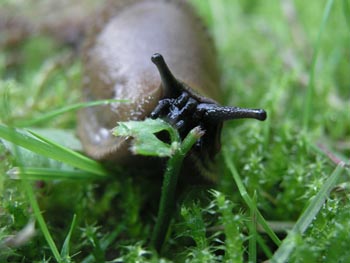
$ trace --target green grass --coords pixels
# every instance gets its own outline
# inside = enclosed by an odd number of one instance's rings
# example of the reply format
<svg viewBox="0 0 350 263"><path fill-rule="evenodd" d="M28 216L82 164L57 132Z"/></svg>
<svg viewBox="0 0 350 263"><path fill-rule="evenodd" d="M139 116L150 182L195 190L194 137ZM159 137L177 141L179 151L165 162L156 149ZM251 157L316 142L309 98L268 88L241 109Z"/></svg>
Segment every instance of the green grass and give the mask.
<svg viewBox="0 0 350 263"><path fill-rule="evenodd" d="M219 63L222 73L223 104L261 108L268 112L268 119L264 122L249 120L232 121L225 124L222 136L223 151L217 157L218 179L216 184L190 183L186 185L180 180L181 191L176 192L178 202L160 255L148 245L155 225L163 177L151 171L114 165L111 170L101 164L80 154L81 146L75 135L76 109L92 105L80 104L81 65L68 48L59 47L51 38L40 36L31 38L14 49L4 49L0 54L0 138L4 139L0 145L0 262L136 262L259 262L269 259L273 262L349 262L350 170L350 4L348 0L337 1L217 0L193 0L195 7L206 22L217 46ZM35 234L22 231L35 219ZM7 61L22 56L21 63L10 66ZM145 142L152 137L144 133Z"/></svg>

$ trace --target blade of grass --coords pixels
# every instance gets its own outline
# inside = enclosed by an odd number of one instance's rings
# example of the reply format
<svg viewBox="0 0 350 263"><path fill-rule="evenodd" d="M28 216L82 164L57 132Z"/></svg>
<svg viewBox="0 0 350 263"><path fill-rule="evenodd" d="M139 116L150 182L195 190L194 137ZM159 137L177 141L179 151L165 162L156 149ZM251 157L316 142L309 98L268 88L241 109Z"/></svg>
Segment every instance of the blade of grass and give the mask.
<svg viewBox="0 0 350 263"><path fill-rule="evenodd" d="M68 148L62 146L39 135L33 132L30 132L33 136L28 135L6 126L0 125L0 137L17 145L39 154L55 160L60 161L82 170L90 172L99 176L106 176L108 173L101 164Z"/></svg>
<svg viewBox="0 0 350 263"><path fill-rule="evenodd" d="M305 131L308 130L309 125L311 116L312 116L312 110L314 94L315 85L314 80L315 82L315 70L319 52L321 45L321 38L328 20L334 1L335 0L328 0L327 2L324 10L322 19L314 49L314 52L310 69L309 77L309 81L306 93L304 105L304 114L301 115L305 118L303 118L303 127Z"/></svg>
<svg viewBox="0 0 350 263"><path fill-rule="evenodd" d="M102 100L90 102L80 103L75 104L60 108L46 113L34 118L29 120L19 121L15 122L14 125L16 127L27 127L42 122L47 121L65 113L83 108L101 105L106 105L117 102L121 103L125 103L129 101L127 100L123 100L112 99L108 100Z"/></svg>
<svg viewBox="0 0 350 263"><path fill-rule="evenodd" d="M10 115L11 117L11 101L10 90L14 88L16 85L14 80L9 80L5 81L0 81L0 88L4 90L3 92L3 96L1 98L0 108L0 112L1 116L0 121L5 120L7 120Z"/></svg>
<svg viewBox="0 0 350 263"><path fill-rule="evenodd" d="M33 190L33 186L30 183L25 177L21 177L20 180L21 179L22 186L28 198L29 203L33 211L34 216L43 234L46 241L50 248L53 255L57 262L62 262L62 259L60 255L56 245L51 235L40 210L39 205L36 198ZM20 152L18 147L15 147L15 155L16 155L18 159L18 163L21 164L23 163L22 156ZM20 164L19 169L23 168ZM19 173L22 174L22 172ZM2 127L1 125L0 128Z"/></svg>
<svg viewBox="0 0 350 263"><path fill-rule="evenodd" d="M55 243L49 231L41 212L37 201L34 193L32 185L24 178L20 178L22 179L21 181L25 190L26 194L27 194L30 205L32 207L35 218L38 223L41 230L53 254L57 262L62 262L62 259Z"/></svg>
<svg viewBox="0 0 350 263"><path fill-rule="evenodd" d="M265 240L260 236L262 235L257 234L257 242L259 245L261 249L266 256L267 258L271 258L273 256L272 252L270 248L266 243Z"/></svg>
<svg viewBox="0 0 350 263"><path fill-rule="evenodd" d="M333 172L323 185L319 191L313 199L299 218L294 226L287 236L283 241L281 245L275 252L271 262L278 263L287 262L290 255L294 249L296 245L296 238L304 233L316 216L320 210L326 199L330 190L334 187L340 176L343 169L343 164L337 166Z"/></svg>
<svg viewBox="0 0 350 263"><path fill-rule="evenodd" d="M28 180L80 180L95 179L97 175L78 170L66 170L49 168L37 167L24 167L20 168L18 167L14 167L6 173L12 179L19 179L23 176Z"/></svg>
<svg viewBox="0 0 350 263"><path fill-rule="evenodd" d="M237 186L240 194L243 199L249 208L252 210L254 209L253 201L247 192L239 175L231 159L229 158L228 149L225 147L223 151L223 154L225 162L230 171ZM281 242L280 240L270 227L266 221L258 210L256 210L256 214L258 223L262 226L273 242L278 246L282 243Z"/></svg>
<svg viewBox="0 0 350 263"><path fill-rule="evenodd" d="M70 250L70 242L73 230L74 230L76 223L76 214L74 214L70 228L68 233L66 237L63 245L61 251L61 256L64 262L70 262L70 254L69 256Z"/></svg>
<svg viewBox="0 0 350 263"><path fill-rule="evenodd" d="M256 249L257 237L257 224L256 220L257 202L257 196L255 191L253 198L253 205L252 209L250 209L251 222L249 224L249 262L256 262L257 260L257 253Z"/></svg>
<svg viewBox="0 0 350 263"><path fill-rule="evenodd" d="M343 9L346 22L349 32L350 32L350 8L349 1L347 0L343 0Z"/></svg>
<svg viewBox="0 0 350 263"><path fill-rule="evenodd" d="M336 152L333 152L327 148L326 149L326 145L318 144L317 145L311 142L308 143L308 144L310 148L318 154L322 155L326 157L333 163L337 165L341 164L342 162L344 166L349 167L350 167L350 161L346 156Z"/></svg>
<svg viewBox="0 0 350 263"><path fill-rule="evenodd" d="M33 101L39 101L40 94L42 96L43 91L46 86L46 83L58 72L59 68L61 68L65 65L67 65L72 62L73 54L70 52L63 52L58 55L48 59L44 61L44 62L36 74L34 74L33 79L33 83L32 85L34 89L33 90Z"/></svg>
<svg viewBox="0 0 350 263"><path fill-rule="evenodd" d="M74 167L94 173L98 175L107 175L107 172L101 164L75 151L61 145L55 142L44 137L33 131L28 130L28 132L40 140L52 147L56 151L59 156L60 160L58 161L61 161L71 165Z"/></svg>

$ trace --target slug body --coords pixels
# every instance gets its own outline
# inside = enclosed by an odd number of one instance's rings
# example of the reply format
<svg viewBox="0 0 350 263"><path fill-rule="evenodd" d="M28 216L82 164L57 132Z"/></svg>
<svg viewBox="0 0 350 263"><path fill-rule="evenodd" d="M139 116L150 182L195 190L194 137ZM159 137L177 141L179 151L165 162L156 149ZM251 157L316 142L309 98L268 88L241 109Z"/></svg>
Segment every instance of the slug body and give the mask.
<svg viewBox="0 0 350 263"><path fill-rule="evenodd" d="M227 119L240 118L244 117L262 119L266 118L266 113L260 110L247 110L234 107L222 107L217 102L220 97L220 84L215 52L213 44L201 22L188 5L180 0L175 1L153 0L126 1L115 8L110 8L109 13L96 31L89 40L84 52L84 65L83 94L84 100L90 101L105 99L128 99L129 103L117 103L101 106L87 108L79 112L78 134L87 154L96 159L122 161L130 157L128 138L114 137L110 130L116 126L117 121L140 120L150 116L153 118L160 117L175 125L183 135L195 126L201 126L206 133L196 147L199 153L211 157L218 151L220 146L219 142L222 122Z"/></svg>
<svg viewBox="0 0 350 263"><path fill-rule="evenodd" d="M158 52L167 57L167 62L176 76L199 93L215 99L219 99L219 76L215 61L215 53L213 45L201 23L187 4L176 1L153 1L127 1L127 5L115 7L115 9L100 30L91 37L84 52L83 93L84 100L89 101L105 99L127 99L131 103L115 103L110 105L87 108L80 111L78 133L86 153L96 159L119 159L129 156L128 145L125 138L116 138L111 133L111 129L116 126L116 121L141 120L148 116L157 105L159 100L165 96L157 69L150 60L151 55Z"/></svg>

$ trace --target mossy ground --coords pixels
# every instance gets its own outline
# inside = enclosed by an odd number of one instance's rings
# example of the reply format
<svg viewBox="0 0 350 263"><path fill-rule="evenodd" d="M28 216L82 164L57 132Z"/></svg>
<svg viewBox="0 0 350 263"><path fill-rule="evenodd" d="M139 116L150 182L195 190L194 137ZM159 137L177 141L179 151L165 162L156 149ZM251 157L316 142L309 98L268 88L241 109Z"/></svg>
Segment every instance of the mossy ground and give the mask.
<svg viewBox="0 0 350 263"><path fill-rule="evenodd" d="M187 187L180 195L169 237L160 256L147 246L155 221L162 178L136 169L119 168L105 176L92 176L87 172L75 177L70 165L4 143L0 145L0 262L102 262L113 259L117 262L221 262L261 262L272 257L277 262L349 262L350 205L349 196L350 114L350 1L252 0L197 0L192 2L207 23L217 45L218 59L222 72L223 103L229 105L264 108L268 113L268 120L264 122L249 120L232 121L225 124L222 139L223 151L217 158L219 168L217 184ZM27 123L46 113L80 102L81 64L74 57L68 64L70 51L59 46L49 38L38 36L0 53L0 116L2 124L34 130L46 137L56 139L58 143L79 150L79 145L74 137L77 112L71 111L31 125ZM23 176L7 172L14 167L42 168L63 172L66 179L47 179L47 169L35 174L40 181L14 180ZM45 221L35 224L35 232L27 235L21 231L34 220L40 220L41 214ZM256 222L262 223L257 211L270 225L275 234L275 238ZM285 242L281 243L295 222L298 223ZM12 244L20 237L29 237L18 246ZM324 203L323 191L331 190ZM338 164L346 164L334 172ZM9 63L18 59L21 64ZM42 213L35 209L36 204Z"/></svg>

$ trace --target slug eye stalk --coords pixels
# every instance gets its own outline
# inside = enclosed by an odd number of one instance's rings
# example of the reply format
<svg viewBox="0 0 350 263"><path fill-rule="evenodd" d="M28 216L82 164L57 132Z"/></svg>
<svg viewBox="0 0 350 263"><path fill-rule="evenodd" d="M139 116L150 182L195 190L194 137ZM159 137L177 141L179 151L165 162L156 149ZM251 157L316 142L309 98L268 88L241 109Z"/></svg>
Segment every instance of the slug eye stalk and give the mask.
<svg viewBox="0 0 350 263"><path fill-rule="evenodd" d="M202 103L197 106L197 111L203 112L203 117L208 121L213 122L217 122L236 119L249 118L256 119L262 121L266 119L267 115L264 109L253 109L236 107L226 106L222 106L215 104L208 104Z"/></svg>
<svg viewBox="0 0 350 263"><path fill-rule="evenodd" d="M151 60L156 66L159 72L161 79L164 92L165 90L165 95L168 96L174 96L173 93L178 91L181 90L181 84L174 76L170 70L164 59L162 55L158 53L155 53L151 58ZM177 93L175 96L178 95Z"/></svg>

